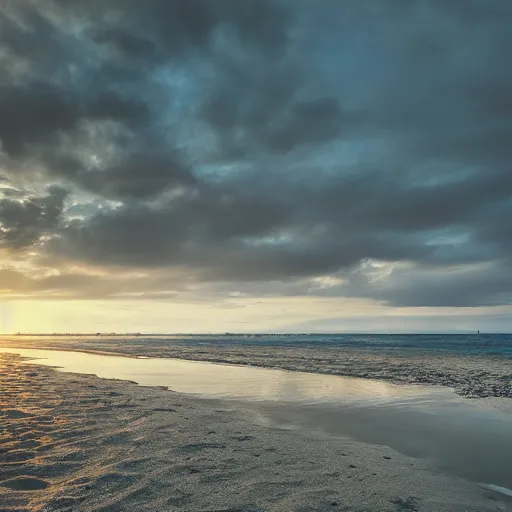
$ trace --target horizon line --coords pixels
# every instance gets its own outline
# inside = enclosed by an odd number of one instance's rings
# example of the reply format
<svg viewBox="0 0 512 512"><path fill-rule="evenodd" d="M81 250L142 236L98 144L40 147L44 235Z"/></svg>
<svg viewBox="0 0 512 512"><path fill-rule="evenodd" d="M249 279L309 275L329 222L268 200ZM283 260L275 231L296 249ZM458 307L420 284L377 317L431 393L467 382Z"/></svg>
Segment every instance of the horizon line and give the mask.
<svg viewBox="0 0 512 512"><path fill-rule="evenodd" d="M249 332L237 332L233 331L219 332L189 332L185 333L181 332L122 332L57 332L27 333L23 332L11 333L0 333L0 336L57 336L104 337L127 336L133 337L156 336L275 336L298 335L302 336L315 335L443 335L490 334L512 334L512 333L503 331L481 331L468 329L464 331L413 331L409 332L399 331L348 331L344 332L338 331L299 331Z"/></svg>

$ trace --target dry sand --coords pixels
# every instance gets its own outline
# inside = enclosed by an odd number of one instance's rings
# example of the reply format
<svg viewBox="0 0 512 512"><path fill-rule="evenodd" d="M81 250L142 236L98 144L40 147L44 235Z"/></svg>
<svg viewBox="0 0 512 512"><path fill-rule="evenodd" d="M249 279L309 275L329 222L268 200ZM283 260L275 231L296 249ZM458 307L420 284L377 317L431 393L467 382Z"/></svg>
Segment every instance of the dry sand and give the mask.
<svg viewBox="0 0 512 512"><path fill-rule="evenodd" d="M0 511L144 512L187 511L193 512L332 511L395 511L478 512L508 510L503 497L476 485L429 469L425 463L405 457L385 447L368 445L351 440L302 434L258 425L251 412L234 403L202 400L160 389L144 388L128 382L103 380L96 377L58 372L50 368L31 364L14 355L0 353Z"/></svg>

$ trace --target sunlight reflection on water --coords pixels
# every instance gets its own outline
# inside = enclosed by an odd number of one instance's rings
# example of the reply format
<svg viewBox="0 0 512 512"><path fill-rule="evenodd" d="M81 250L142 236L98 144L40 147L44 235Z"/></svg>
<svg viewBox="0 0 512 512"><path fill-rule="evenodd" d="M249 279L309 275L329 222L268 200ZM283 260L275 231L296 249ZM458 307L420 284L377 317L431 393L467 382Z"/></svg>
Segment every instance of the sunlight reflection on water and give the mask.
<svg viewBox="0 0 512 512"><path fill-rule="evenodd" d="M37 363L49 366L56 366L63 371L79 373L94 374L100 377L134 381L144 386L165 386L175 391L213 398L316 403L323 402L360 403L406 403L412 400L416 402L445 399L456 396L450 389L432 386L396 385L381 381L252 367L209 363L165 358L137 358L99 355L75 352L9 348L0 350L0 352L13 352L32 359L37 359Z"/></svg>

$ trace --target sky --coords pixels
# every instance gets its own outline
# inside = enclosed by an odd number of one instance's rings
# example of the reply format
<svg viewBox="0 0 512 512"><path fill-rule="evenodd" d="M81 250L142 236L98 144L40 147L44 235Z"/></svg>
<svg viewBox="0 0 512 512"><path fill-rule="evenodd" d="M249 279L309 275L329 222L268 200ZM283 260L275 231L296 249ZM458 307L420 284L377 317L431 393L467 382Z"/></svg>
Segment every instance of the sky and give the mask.
<svg viewBox="0 0 512 512"><path fill-rule="evenodd" d="M508 0L94 0L1 0L0 5L0 332L25 332L419 332L512 331L512 65L512 3Z"/></svg>

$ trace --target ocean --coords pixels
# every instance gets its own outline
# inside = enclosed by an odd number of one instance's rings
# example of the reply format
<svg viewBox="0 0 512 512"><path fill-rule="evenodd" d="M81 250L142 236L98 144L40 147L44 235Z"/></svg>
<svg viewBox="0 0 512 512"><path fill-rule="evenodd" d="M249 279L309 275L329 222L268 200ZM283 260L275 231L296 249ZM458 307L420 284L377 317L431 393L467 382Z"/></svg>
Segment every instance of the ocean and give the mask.
<svg viewBox="0 0 512 512"><path fill-rule="evenodd" d="M228 333L224 334L181 334L121 335L75 336L77 335L37 336L41 339L48 340L56 339L61 342L66 338L80 342L93 341L122 340L128 346L133 343L140 345L146 341L154 347L165 347L168 343L193 346L203 345L222 346L247 346L288 347L357 348L390 351L425 351L463 355L488 355L512 357L512 334L356 334L253 334L245 334ZM3 336L4 339L17 340L26 340L28 336Z"/></svg>
<svg viewBox="0 0 512 512"><path fill-rule="evenodd" d="M153 345L157 340L163 343L168 339L188 345L208 344L221 345L248 345L286 347L339 347L370 348L392 350L398 350L448 352L462 354L482 354L512 356L512 334L362 334L248 334L226 334L224 335L197 335L150 337Z"/></svg>

